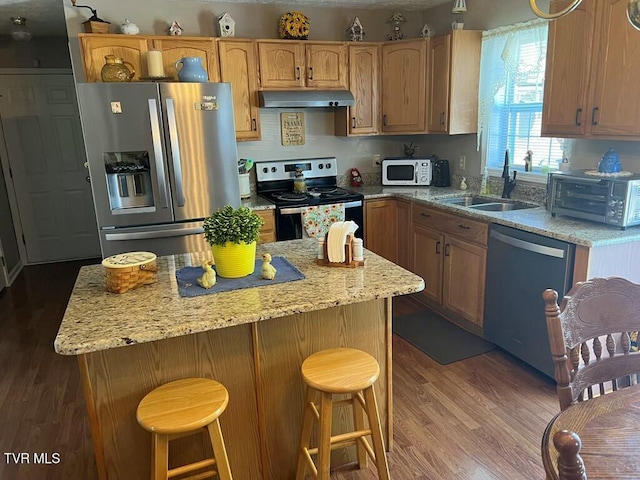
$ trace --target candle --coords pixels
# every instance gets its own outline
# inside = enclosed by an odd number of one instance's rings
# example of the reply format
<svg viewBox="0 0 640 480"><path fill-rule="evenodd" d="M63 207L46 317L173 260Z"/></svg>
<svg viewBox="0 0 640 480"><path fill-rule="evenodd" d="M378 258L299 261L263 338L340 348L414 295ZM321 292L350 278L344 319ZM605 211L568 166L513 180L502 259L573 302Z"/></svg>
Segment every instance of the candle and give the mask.
<svg viewBox="0 0 640 480"><path fill-rule="evenodd" d="M154 78L164 77L165 76L164 72L162 55L161 51L151 50L147 52L147 68L149 77Z"/></svg>

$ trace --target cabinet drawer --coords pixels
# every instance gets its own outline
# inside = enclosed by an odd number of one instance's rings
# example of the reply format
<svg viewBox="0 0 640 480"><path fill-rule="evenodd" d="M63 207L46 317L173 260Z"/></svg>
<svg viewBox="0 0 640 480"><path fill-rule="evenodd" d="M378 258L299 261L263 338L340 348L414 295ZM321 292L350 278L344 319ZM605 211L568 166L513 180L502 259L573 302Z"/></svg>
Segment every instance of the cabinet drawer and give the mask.
<svg viewBox="0 0 640 480"><path fill-rule="evenodd" d="M488 224L466 218L468 217L446 214L439 227L442 232L449 235L453 235L461 239L463 239L485 246L487 245L488 233Z"/></svg>
<svg viewBox="0 0 640 480"><path fill-rule="evenodd" d="M443 223L445 222L448 215L442 211L416 204L413 204L412 209L412 216L414 225L419 225L437 229L440 229Z"/></svg>

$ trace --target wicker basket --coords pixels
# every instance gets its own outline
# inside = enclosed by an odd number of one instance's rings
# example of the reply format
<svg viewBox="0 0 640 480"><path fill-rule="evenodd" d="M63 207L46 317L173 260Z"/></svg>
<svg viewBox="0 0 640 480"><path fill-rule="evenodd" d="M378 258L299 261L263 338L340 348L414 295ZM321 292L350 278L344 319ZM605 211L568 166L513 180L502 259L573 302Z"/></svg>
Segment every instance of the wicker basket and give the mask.
<svg viewBox="0 0 640 480"><path fill-rule="evenodd" d="M101 264L105 267L106 277L106 287L107 291L115 293L124 293L130 290L146 285L152 284L157 281L157 276L156 255L150 252L130 252L112 256L103 260Z"/></svg>

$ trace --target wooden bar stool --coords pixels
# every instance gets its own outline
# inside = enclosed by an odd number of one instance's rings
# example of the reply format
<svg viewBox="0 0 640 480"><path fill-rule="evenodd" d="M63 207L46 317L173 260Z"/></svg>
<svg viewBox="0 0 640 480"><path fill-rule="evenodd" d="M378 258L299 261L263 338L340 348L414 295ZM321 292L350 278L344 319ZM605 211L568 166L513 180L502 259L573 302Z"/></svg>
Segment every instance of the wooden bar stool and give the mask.
<svg viewBox="0 0 640 480"><path fill-rule="evenodd" d="M139 404L137 410L137 420L142 427L152 433L151 480L165 480L206 468L209 470L192 475L189 479L203 479L218 475L220 480L233 480L219 423L219 417L224 411L228 403L228 392L222 384L211 379L199 378L187 378L161 385L146 395ZM168 446L170 440L197 433L202 428L207 428L215 457L168 470ZM218 469L211 468L215 465Z"/></svg>
<svg viewBox="0 0 640 480"><path fill-rule="evenodd" d="M323 480L329 480L331 450L355 443L359 467L366 468L367 453L376 464L379 480L389 480L389 473L373 385L379 376L380 370L377 361L369 354L359 350L347 348L335 348L317 352L309 356L303 363L301 369L302 375L307 387L303 424L297 464L296 480L303 480L308 466L316 478ZM343 404L350 404L353 408L353 418L355 431L331 436L333 407ZM317 448L309 448L314 419L319 421L319 436ZM338 402L333 402L332 398L333 394L349 394L351 398ZM368 419L369 428L365 428L363 409ZM373 450L365 437L369 435L372 437ZM317 468L311 456L317 454ZM319 411L315 400L320 396Z"/></svg>

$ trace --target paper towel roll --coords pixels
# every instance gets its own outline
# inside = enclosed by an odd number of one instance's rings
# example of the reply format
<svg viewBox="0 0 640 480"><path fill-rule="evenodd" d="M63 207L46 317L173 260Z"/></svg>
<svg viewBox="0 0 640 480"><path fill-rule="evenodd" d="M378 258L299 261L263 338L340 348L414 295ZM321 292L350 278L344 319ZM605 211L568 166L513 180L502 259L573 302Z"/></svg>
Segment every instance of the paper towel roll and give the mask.
<svg viewBox="0 0 640 480"><path fill-rule="evenodd" d="M153 50L147 51L147 64L148 76L152 78L160 78L165 76L164 71L162 53L159 51Z"/></svg>

